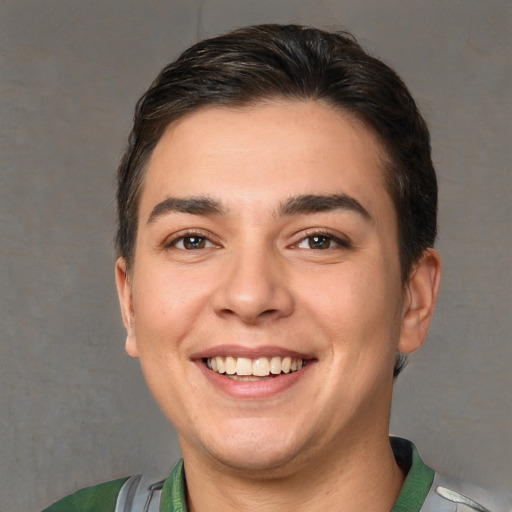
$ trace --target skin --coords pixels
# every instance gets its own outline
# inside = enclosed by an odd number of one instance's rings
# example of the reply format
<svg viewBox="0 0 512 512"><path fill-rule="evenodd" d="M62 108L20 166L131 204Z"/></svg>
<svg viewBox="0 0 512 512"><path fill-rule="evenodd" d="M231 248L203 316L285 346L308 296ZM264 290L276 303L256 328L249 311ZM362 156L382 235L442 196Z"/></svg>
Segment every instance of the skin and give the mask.
<svg viewBox="0 0 512 512"><path fill-rule="evenodd" d="M189 507L192 512L243 510L362 510L389 511L404 480L389 448L388 431L395 352L411 353L422 344L433 310L441 272L438 254L430 248L413 268L408 283L401 283L395 208L384 186L383 151L374 134L351 116L318 102L290 102L282 101L241 108L207 108L191 114L168 127L151 156L140 200L139 222L133 267L128 270L122 258L116 263L116 277L123 318L127 331L126 351L139 359L146 381L160 407L177 429L186 469ZM269 353L300 355L308 360L306 367L293 375L256 383L239 383L208 371L200 358L215 355L263 356ZM312 195L325 211L314 212L303 204L304 195ZM354 202L325 208L325 197L348 198ZM291 209L292 198L301 205Z"/></svg>

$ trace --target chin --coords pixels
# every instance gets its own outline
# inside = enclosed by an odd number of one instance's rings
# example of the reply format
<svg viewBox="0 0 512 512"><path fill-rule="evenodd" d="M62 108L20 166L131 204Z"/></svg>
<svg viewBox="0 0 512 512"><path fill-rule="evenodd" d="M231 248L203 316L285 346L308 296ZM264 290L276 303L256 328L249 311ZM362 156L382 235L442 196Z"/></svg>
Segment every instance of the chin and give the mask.
<svg viewBox="0 0 512 512"><path fill-rule="evenodd" d="M307 448L312 443L303 435L291 435L291 432L282 429L265 432L264 428L254 429L250 431L237 431L230 434L225 434L215 439L203 440L202 451L208 453L211 459L217 464L232 471L248 474L255 478L262 478L266 479L285 476L295 470L300 466L300 461L307 459ZM220 444L217 439L223 439ZM242 436L239 432L244 432Z"/></svg>
<svg viewBox="0 0 512 512"><path fill-rule="evenodd" d="M292 467L295 468L294 462L296 458L296 454L290 453L283 450L260 449L256 450L254 446L244 450L240 450L236 453L226 454L225 452L221 453L211 453L211 455L217 463L233 472L237 472L246 475L250 475L254 478L263 479L269 479L286 476L292 472Z"/></svg>

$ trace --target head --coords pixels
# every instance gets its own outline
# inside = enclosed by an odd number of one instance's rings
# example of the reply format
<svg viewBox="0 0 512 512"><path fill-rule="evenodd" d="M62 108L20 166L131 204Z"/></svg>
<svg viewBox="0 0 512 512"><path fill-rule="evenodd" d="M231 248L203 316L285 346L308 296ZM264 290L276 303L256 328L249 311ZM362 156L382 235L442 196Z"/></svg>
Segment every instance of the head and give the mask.
<svg viewBox="0 0 512 512"><path fill-rule="evenodd" d="M188 49L174 62L165 67L137 104L132 132L118 172L118 222L117 245L118 255L125 259L128 274L133 266L138 220L139 203L148 161L167 127L190 113L212 106L241 107L254 105L271 100L319 101L354 117L375 135L383 149L385 184L393 203L398 221L398 246L402 283L406 283L415 264L427 248L433 247L437 228L437 182L431 159L429 132L416 104L404 84L394 71L379 60L367 54L349 33L328 33L316 29L297 26L262 25L240 29L225 35L200 42ZM397 376L405 360L398 355L394 372Z"/></svg>
<svg viewBox="0 0 512 512"><path fill-rule="evenodd" d="M251 473L273 469L275 477L330 460L334 466L358 447L368 451L389 443L387 439L396 352L409 353L421 346L431 317L439 279L439 260L432 246L435 229L435 179L430 162L427 131L407 90L390 69L365 54L352 38L298 27L263 26L244 29L194 46L164 70L138 104L133 132L119 172L119 252L116 279L127 336L126 351L138 359L152 394L177 430L184 459Z"/></svg>

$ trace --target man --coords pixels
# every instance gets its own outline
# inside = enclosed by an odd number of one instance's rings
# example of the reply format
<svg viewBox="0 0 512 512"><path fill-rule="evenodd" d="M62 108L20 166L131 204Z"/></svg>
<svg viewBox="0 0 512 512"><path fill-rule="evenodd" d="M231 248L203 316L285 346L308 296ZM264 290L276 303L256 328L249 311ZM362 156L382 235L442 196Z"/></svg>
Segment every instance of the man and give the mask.
<svg viewBox="0 0 512 512"><path fill-rule="evenodd" d="M349 34L332 34L302 27L273 25L248 28L196 44L162 72L138 103L128 149L118 170L118 225L116 278L123 319L127 332L126 351L139 359L150 390L178 433L183 458L166 480L156 484L134 476L82 490L50 507L47 512L146 510L204 512L211 511L430 511L495 510L490 494L453 485L424 465L412 443L387 437L393 380L402 368L405 355L421 347L430 322L439 285L441 266L434 244L436 233L437 189L427 128L405 85L389 67L366 54Z"/></svg>

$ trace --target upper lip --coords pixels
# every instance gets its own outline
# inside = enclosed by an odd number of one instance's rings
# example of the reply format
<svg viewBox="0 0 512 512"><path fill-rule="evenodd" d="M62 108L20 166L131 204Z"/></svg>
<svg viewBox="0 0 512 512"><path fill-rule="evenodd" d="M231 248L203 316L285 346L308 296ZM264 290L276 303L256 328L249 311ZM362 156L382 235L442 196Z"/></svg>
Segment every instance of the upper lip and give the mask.
<svg viewBox="0 0 512 512"><path fill-rule="evenodd" d="M199 352L192 354L191 359L195 360L202 359L206 359L218 356L223 357L243 357L251 359L256 359L262 357L292 357L307 360L313 359L312 354L298 351L283 347L277 346L261 346L251 347L232 344L234 345L219 345L202 350Z"/></svg>

